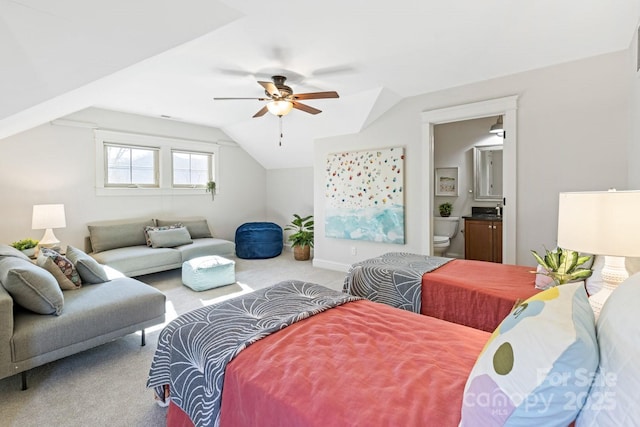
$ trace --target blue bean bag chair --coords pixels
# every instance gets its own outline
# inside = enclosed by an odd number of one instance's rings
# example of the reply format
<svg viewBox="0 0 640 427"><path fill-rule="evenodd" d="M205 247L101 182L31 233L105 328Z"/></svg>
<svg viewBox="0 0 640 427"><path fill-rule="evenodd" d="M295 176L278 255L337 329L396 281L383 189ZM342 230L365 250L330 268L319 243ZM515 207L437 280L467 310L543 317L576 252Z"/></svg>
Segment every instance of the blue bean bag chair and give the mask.
<svg viewBox="0 0 640 427"><path fill-rule="evenodd" d="M243 224L236 230L235 237L236 253L237 257L245 259L261 259L272 258L280 255L283 249L283 230L279 225L269 222L251 222Z"/></svg>

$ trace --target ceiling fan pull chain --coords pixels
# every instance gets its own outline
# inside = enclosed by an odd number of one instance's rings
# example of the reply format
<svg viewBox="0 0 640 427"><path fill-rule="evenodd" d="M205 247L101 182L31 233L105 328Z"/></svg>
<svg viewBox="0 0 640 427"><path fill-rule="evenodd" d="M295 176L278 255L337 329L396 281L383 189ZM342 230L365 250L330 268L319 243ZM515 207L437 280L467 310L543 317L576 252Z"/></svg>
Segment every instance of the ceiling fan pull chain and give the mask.
<svg viewBox="0 0 640 427"><path fill-rule="evenodd" d="M281 148L282 144L283 133L282 128L282 116L279 116L279 126L280 134L279 145Z"/></svg>

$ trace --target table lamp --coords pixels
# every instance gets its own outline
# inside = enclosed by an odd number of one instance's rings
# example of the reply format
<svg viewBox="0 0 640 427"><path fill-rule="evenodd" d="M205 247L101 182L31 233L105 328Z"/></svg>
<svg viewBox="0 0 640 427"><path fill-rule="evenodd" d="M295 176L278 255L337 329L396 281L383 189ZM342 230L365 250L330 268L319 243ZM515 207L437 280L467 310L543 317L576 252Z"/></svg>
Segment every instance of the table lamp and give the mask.
<svg viewBox="0 0 640 427"><path fill-rule="evenodd" d="M59 245L60 241L56 237L53 232L53 228L62 228L66 227L65 213L63 204L46 204L42 205L33 205L32 225L32 229L46 229L45 233L39 243L39 247L53 247Z"/></svg>
<svg viewBox="0 0 640 427"><path fill-rule="evenodd" d="M590 297L590 302L597 315L605 301L617 286L629 276L625 266L625 257L640 257L640 191L612 191L576 192L559 193L558 242L559 247L581 252L605 256L605 264L601 274L604 282L602 290Z"/></svg>

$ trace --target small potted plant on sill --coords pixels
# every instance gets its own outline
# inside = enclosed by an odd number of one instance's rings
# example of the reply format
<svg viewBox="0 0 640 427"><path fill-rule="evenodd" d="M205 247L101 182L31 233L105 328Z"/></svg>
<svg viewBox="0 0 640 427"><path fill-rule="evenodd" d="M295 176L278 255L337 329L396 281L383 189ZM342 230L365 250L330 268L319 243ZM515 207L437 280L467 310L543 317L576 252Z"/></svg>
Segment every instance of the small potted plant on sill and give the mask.
<svg viewBox="0 0 640 427"><path fill-rule="evenodd" d="M11 243L11 246L21 251L29 257L33 257L35 254L36 248L39 242L40 241L28 238Z"/></svg>
<svg viewBox="0 0 640 427"><path fill-rule="evenodd" d="M448 217L451 215L452 211L452 205L450 202L446 202L439 205L439 212L441 217Z"/></svg>
<svg viewBox="0 0 640 427"><path fill-rule="evenodd" d="M216 191L216 185L215 181L211 180L207 182L206 186L206 190L207 192L211 192L212 202L214 199L214 198Z"/></svg>
<svg viewBox="0 0 640 427"><path fill-rule="evenodd" d="M303 261L310 259L310 250L314 245L314 222L312 214L303 218L299 214L294 214L294 218L292 222L284 228L285 230L294 231L287 239L292 242L292 247L294 254L294 259Z"/></svg>

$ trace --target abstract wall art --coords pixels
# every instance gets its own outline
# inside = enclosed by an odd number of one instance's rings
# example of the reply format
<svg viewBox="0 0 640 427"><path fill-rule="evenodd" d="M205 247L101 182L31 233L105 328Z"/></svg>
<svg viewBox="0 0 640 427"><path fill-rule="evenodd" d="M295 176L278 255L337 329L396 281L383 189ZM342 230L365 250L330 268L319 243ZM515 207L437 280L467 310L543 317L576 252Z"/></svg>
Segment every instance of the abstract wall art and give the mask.
<svg viewBox="0 0 640 427"><path fill-rule="evenodd" d="M325 225L325 236L332 238L373 241L383 243L404 244L404 186L403 182L404 166L404 147L395 147L375 150L336 153L328 155L326 166L326 179L325 196L326 200Z"/></svg>

